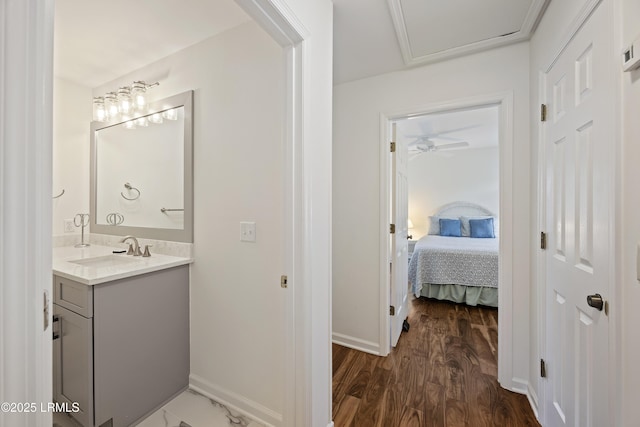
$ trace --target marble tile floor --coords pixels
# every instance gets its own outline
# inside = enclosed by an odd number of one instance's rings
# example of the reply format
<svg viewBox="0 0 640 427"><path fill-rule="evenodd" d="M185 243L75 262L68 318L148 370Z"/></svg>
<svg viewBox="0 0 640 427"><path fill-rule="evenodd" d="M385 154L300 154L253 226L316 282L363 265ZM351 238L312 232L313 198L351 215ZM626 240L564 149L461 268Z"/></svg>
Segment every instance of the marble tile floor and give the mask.
<svg viewBox="0 0 640 427"><path fill-rule="evenodd" d="M215 401L192 390L186 390L140 423L136 427L226 427L230 426L237 427L264 427L264 425L238 413ZM80 427L73 419L63 414L54 414L54 427Z"/></svg>

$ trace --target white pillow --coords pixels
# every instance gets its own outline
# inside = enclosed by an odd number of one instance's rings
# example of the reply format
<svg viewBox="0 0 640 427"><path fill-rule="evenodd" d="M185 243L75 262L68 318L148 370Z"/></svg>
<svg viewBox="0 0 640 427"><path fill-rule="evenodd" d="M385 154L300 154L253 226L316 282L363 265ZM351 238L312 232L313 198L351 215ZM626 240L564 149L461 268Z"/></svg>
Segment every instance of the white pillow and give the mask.
<svg viewBox="0 0 640 427"><path fill-rule="evenodd" d="M440 217L436 216L429 216L429 229L428 234L431 235L440 235L440 228L439 221Z"/></svg>
<svg viewBox="0 0 640 427"><path fill-rule="evenodd" d="M460 216L461 224L461 237L470 237L470 230L469 219L481 219L494 218L494 233L497 237L499 228L496 217L491 216Z"/></svg>

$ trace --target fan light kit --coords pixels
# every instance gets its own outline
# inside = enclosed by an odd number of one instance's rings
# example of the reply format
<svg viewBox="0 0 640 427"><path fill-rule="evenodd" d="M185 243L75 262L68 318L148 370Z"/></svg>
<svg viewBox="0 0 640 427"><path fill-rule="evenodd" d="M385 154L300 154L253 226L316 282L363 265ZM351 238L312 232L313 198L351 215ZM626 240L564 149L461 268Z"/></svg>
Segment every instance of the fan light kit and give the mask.
<svg viewBox="0 0 640 427"><path fill-rule="evenodd" d="M131 86L124 86L115 91L108 92L103 96L93 97L93 120L99 122L106 122L121 119L125 121L135 114L145 113L147 109L147 104L146 93L148 89L158 86L159 82L148 84L143 81L134 81ZM137 126L147 126L143 124L136 123Z"/></svg>

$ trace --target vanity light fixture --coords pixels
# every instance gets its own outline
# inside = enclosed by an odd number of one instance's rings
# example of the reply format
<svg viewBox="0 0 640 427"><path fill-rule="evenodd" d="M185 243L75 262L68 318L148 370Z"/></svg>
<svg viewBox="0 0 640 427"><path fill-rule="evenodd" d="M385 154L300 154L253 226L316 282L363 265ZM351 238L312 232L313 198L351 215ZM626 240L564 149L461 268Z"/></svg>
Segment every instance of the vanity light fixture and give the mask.
<svg viewBox="0 0 640 427"><path fill-rule="evenodd" d="M147 109L147 99L146 95L148 89L159 85L159 82L148 84L143 81L134 81L131 86L122 86L115 92L108 92L102 97L94 97L93 102L93 120L99 122L104 122L122 119L122 121L136 113L144 113Z"/></svg>
<svg viewBox="0 0 640 427"><path fill-rule="evenodd" d="M161 113L155 113L147 117L149 121L150 122L156 124L162 124L163 122L163 118Z"/></svg>

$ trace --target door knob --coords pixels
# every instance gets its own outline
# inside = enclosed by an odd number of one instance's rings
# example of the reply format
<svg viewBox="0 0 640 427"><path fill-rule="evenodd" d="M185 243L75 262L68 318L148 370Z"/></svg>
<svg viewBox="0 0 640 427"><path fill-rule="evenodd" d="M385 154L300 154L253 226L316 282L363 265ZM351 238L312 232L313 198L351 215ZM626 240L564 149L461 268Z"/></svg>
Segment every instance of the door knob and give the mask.
<svg viewBox="0 0 640 427"><path fill-rule="evenodd" d="M604 302L602 296L599 294L595 294L593 295L588 295L587 297L587 301L588 305L600 311L602 311L604 306Z"/></svg>

